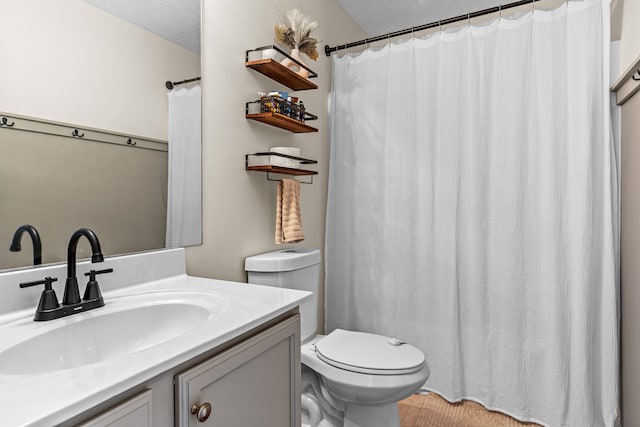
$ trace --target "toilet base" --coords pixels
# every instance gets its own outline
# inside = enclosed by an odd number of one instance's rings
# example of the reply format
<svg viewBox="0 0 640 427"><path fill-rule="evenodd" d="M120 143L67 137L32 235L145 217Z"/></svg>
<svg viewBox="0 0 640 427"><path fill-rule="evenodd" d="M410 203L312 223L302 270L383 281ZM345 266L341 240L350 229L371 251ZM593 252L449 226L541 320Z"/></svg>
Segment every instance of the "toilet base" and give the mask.
<svg viewBox="0 0 640 427"><path fill-rule="evenodd" d="M400 427L400 420L397 403L391 403L380 405L366 406L368 405L358 405L349 403L346 406L344 417L344 427Z"/></svg>

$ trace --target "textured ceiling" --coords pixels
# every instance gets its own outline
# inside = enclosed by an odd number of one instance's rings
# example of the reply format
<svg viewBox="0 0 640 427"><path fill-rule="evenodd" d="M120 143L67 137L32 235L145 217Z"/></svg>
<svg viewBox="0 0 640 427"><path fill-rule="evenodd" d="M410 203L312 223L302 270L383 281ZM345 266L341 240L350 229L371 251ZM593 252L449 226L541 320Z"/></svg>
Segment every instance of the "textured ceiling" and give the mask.
<svg viewBox="0 0 640 427"><path fill-rule="evenodd" d="M496 0L338 0L342 7L369 36L376 36L425 24L490 8L509 3L516 0L506 0L502 1Z"/></svg>
<svg viewBox="0 0 640 427"><path fill-rule="evenodd" d="M200 54L200 0L84 0L84 1L168 40L173 42L195 53Z"/></svg>
<svg viewBox="0 0 640 427"><path fill-rule="evenodd" d="M464 14L497 6L515 0L342 0L338 0L342 7L369 36L380 35ZM184 47L196 53L200 53L200 0L84 0L84 1ZM231 0L208 0L212 1L233 1Z"/></svg>

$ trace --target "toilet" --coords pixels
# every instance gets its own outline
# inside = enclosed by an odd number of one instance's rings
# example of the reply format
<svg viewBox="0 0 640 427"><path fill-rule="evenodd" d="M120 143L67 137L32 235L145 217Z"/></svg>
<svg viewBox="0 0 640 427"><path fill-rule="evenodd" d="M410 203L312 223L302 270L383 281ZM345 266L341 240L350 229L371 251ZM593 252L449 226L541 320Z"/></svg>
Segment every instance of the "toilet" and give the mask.
<svg viewBox="0 0 640 427"><path fill-rule="evenodd" d="M317 297L319 286L320 251L312 249L286 249L245 258L245 265L249 283L302 290L313 292L313 298L303 303L300 308L301 322L301 340L302 382L301 387L302 427L400 427L397 403L420 389L429 376L429 370L423 352L395 337L337 329L326 335L316 335L317 323Z"/></svg>

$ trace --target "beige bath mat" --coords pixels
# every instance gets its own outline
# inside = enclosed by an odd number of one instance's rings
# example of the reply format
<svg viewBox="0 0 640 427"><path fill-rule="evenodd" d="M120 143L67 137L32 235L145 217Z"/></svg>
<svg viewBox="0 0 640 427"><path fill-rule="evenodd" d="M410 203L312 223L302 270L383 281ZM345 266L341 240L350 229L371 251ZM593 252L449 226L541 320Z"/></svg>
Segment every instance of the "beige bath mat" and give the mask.
<svg viewBox="0 0 640 427"><path fill-rule="evenodd" d="M413 395L398 404L402 427L524 427L540 427L537 423L522 423L504 414L488 410L478 403L467 401L451 404L435 393L430 393L426 395Z"/></svg>

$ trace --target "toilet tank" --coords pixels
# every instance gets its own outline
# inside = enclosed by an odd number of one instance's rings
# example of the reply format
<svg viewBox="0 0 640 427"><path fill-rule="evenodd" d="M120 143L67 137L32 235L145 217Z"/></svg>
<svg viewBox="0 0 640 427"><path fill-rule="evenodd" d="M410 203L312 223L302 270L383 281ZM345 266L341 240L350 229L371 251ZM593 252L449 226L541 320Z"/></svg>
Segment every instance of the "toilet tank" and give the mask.
<svg viewBox="0 0 640 427"><path fill-rule="evenodd" d="M314 336L318 326L317 315L317 297L319 289L320 267L320 251L316 249L286 249L278 251L266 253L246 258L245 263L245 269L248 273L248 283L254 284L308 291L313 293L313 297L300 306L301 322L301 341L305 341Z"/></svg>

